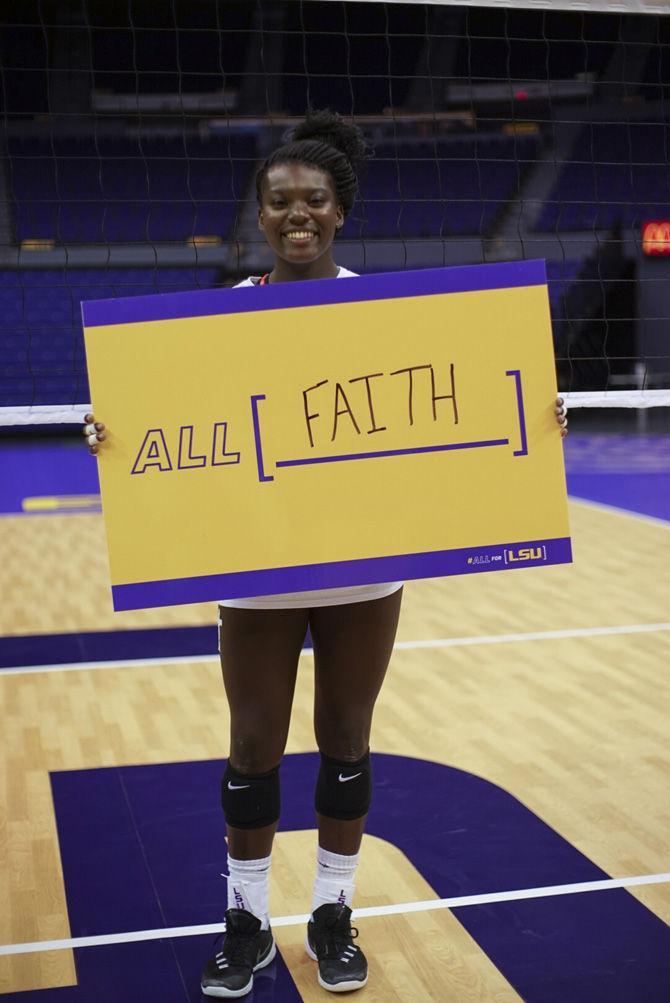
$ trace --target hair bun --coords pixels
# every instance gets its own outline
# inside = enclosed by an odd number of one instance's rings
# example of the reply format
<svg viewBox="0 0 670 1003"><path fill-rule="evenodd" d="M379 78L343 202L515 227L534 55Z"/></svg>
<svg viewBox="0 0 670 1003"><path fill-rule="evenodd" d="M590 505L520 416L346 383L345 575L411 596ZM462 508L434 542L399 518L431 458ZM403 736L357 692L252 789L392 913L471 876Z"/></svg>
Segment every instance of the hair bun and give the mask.
<svg viewBox="0 0 670 1003"><path fill-rule="evenodd" d="M361 132L358 126L344 122L339 114L325 109L308 113L304 121L292 131L291 140L295 142L308 140L317 141L332 146L342 152L349 160L356 175L366 157L366 146Z"/></svg>

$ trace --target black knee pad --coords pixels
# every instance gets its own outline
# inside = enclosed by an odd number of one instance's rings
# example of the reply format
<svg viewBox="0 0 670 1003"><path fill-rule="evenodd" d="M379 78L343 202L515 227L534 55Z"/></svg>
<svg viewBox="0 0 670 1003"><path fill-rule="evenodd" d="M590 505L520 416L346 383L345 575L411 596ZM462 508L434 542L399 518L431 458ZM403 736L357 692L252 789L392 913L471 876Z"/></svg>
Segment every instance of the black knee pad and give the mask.
<svg viewBox="0 0 670 1003"><path fill-rule="evenodd" d="M315 794L315 808L319 814L336 819L351 820L364 816L369 809L371 798L371 780L370 757L369 752L356 763L339 761L321 754L321 762Z"/></svg>
<svg viewBox="0 0 670 1003"><path fill-rule="evenodd" d="M261 828L278 821L280 813L280 795L279 766L264 774L252 775L244 775L237 772L228 762L222 781L222 804L227 824L234 828L247 829Z"/></svg>

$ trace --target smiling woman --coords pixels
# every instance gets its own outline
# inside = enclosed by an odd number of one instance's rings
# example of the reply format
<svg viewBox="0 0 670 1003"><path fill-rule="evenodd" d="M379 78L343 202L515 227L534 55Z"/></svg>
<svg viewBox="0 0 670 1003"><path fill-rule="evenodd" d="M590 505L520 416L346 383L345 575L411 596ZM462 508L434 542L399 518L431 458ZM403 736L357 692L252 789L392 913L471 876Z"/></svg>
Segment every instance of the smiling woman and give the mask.
<svg viewBox="0 0 670 1003"><path fill-rule="evenodd" d="M365 155L365 145L360 131L329 112L314 112L294 130L290 142L275 150L261 167L255 180L259 209L259 226L276 257L275 266L267 279L271 282L337 277L339 270L332 257L332 242L353 206L358 188L357 175Z"/></svg>
<svg viewBox="0 0 670 1003"><path fill-rule="evenodd" d="M238 998L252 991L254 972L270 965L277 951L270 926L268 892L272 848L280 814L280 768L289 730L299 657L308 627L312 635L315 679L314 732L320 755L314 802L318 827L316 872L306 944L307 952L318 964L317 983L332 992L360 989L368 982L368 964L350 921L359 851L372 795L370 736L374 710L393 648L402 594L400 581L221 601L219 638L223 678L230 710L230 752L221 787L228 842L227 926L221 946L205 965L200 988L207 997ZM258 223L274 255L274 267L266 275L248 277L239 286L255 286L312 279L349 278L355 274L337 265L333 257L333 242L354 204L365 145L359 129L327 111L310 114L285 144L272 153L257 174ZM143 444L133 473L142 473L147 459L162 458L161 469L172 470L171 450L180 465L202 465L207 457L194 451L192 426L184 426L168 445L160 429ZM451 402L454 422L458 421L454 369L440 370L438 394L433 366L421 364L394 371L386 376L408 383L410 408L405 420L412 422L412 375L423 369L422 393L430 393L431 404ZM360 429L342 386L336 384L332 402L334 436L340 416ZM104 425L89 414L85 431L91 452L108 449ZM352 376L349 385L365 381L371 431L377 431L370 380L383 377L383 373ZM226 452L224 422L214 428L213 455L235 463L240 455ZM305 398L307 433L313 446L312 420L317 416ZM326 393L325 381L307 390ZM557 404L557 421L564 423L563 411Z"/></svg>
<svg viewBox="0 0 670 1003"><path fill-rule="evenodd" d="M356 990L367 983L367 963L350 922L356 868L371 795L369 744L373 709L389 663L400 609L401 582L224 601L220 605L220 648L223 674L231 715L230 755L221 790L228 837L228 905L224 942L203 971L201 989L207 996L238 997L252 989L254 972L272 962L275 950L268 914L268 883L270 856L280 811L279 768L288 733L299 654L308 625L313 638L316 688L314 726L321 758L315 796L319 835L317 866L306 945L309 955L318 962L318 984L330 991ZM240 286L355 276L335 263L331 246L354 203L365 145L359 129L329 112L315 112L293 131L290 141L271 154L257 174L258 223L276 260L271 273L246 279Z"/></svg>
<svg viewBox="0 0 670 1003"><path fill-rule="evenodd" d="M344 215L328 174L318 168L299 163L278 163L268 169L263 181L259 217L259 226L277 259L269 281L289 281L293 278L335 277L338 271L332 257L331 246L336 233L343 225Z"/></svg>

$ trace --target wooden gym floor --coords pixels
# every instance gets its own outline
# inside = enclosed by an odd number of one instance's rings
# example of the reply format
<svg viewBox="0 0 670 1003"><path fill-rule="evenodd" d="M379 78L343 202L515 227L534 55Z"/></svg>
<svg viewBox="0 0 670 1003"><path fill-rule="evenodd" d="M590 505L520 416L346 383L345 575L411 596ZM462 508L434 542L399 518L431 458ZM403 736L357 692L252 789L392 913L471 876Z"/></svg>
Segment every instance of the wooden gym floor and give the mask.
<svg viewBox="0 0 670 1003"><path fill-rule="evenodd" d="M601 482L593 491L596 501L570 501L575 565L407 583L397 645L374 720L375 800L357 885L358 929L370 963L370 985L356 997L368 1001L655 1003L670 1000L670 781L667 756L670 701L670 521L649 515L642 486L637 513L616 509L617 489ZM29 483L25 496L61 498L38 507L7 505L0 519L0 668L2 823L0 827L0 997L12 1001L199 1001L198 976L225 906L223 826L216 787L227 740L227 708L210 639L217 609L212 605L113 615L109 598L102 518L79 486L41 495ZM274 854L271 907L281 956L257 978L252 1000L324 1000L302 944L316 849L310 803L316 762L311 724L312 660L303 652L283 778L284 815ZM631 477L617 467L602 476L625 479L627 506ZM653 484L664 492L670 479L662 472ZM577 437L568 450L592 449ZM168 927L173 938L149 935ZM443 898L453 907L430 907Z"/></svg>

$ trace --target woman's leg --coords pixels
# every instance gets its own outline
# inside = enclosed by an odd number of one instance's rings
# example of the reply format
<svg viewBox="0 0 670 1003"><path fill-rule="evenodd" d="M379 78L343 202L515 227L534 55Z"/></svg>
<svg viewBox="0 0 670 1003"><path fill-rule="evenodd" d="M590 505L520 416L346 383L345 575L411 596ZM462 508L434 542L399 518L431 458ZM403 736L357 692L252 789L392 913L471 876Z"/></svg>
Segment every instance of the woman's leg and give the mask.
<svg viewBox="0 0 670 1003"><path fill-rule="evenodd" d="M314 646L315 668L315 733L319 749L323 756L320 784L325 780L326 802L334 790L335 800L340 793L352 802L350 810L337 811L338 815L356 815L354 792L357 780L369 783L368 751L372 718L375 702L383 682L394 644L402 593L402 589L379 600L317 608L310 611L310 625ZM341 855L352 855L358 853L367 815L366 809L359 817L344 818L318 813L319 844L322 849ZM357 777L357 765L361 766L361 777Z"/></svg>
<svg viewBox="0 0 670 1003"><path fill-rule="evenodd" d="M229 768L234 776L225 782L224 804L227 798L234 815L237 798L241 806L237 812L241 817L248 808L246 780L258 778L259 797L263 797L269 783L268 779L279 765L287 739L299 657L307 627L308 611L303 609L273 610L255 610L220 607L220 651L223 676L231 716ZM229 855L237 860L256 860L269 857L277 822L256 826L235 827L229 823L227 827Z"/></svg>
<svg viewBox="0 0 670 1003"><path fill-rule="evenodd" d="M223 677L230 709L231 723L230 756L222 784L222 797L227 824L228 866L226 929L221 947L209 960L202 974L201 987L204 996L242 997L253 987L253 972L272 963L276 950L269 923L268 884L272 843L279 814L279 787L278 768L287 739L299 654L307 628L308 610L248 610L220 606L220 648Z"/></svg>
<svg viewBox="0 0 670 1003"><path fill-rule="evenodd" d="M308 951L319 963L319 985L332 991L356 990L367 984L368 966L364 953L354 941L350 920L358 855L370 799L369 741L374 705L385 675L393 646L402 596L399 590L386 598L359 603L313 609L310 616L315 658L315 729L321 760L316 796L319 839L311 918L308 924Z"/></svg>

